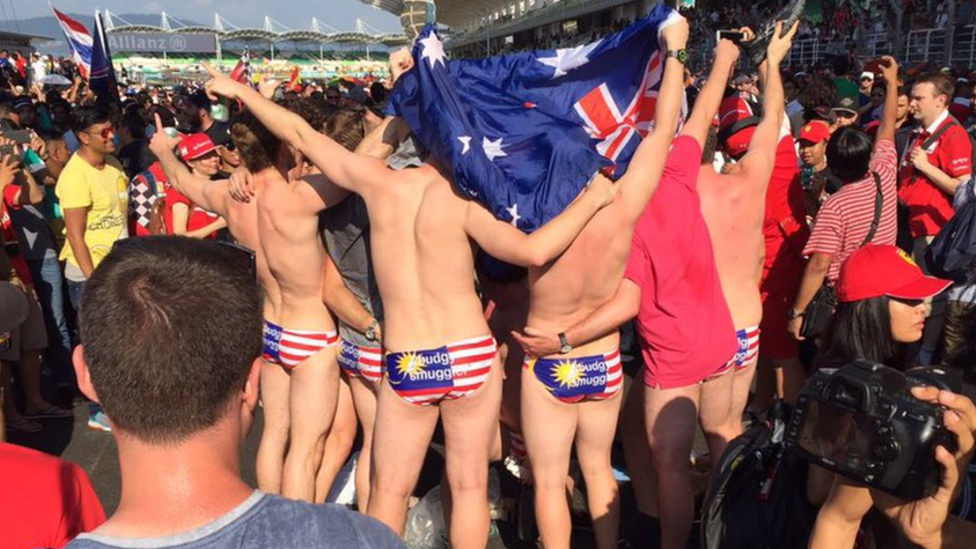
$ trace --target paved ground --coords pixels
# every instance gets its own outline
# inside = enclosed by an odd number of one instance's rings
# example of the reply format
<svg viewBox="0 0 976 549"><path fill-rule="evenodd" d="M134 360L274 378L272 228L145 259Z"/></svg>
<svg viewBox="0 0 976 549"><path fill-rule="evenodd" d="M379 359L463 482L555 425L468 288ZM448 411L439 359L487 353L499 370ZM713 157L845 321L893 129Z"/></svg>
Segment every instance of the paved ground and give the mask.
<svg viewBox="0 0 976 549"><path fill-rule="evenodd" d="M112 514L118 505L121 494L121 482L116 444L111 434L89 430L87 426L88 405L77 398L74 402L75 418L43 421L45 428L41 433L30 435L8 434L8 441L37 449L80 464L87 472L108 515ZM434 444L426 462L415 494L420 497L439 483L443 469L442 446ZM245 481L256 487L254 466L257 447L263 423L259 408L255 423L242 451L241 472ZM512 511L508 521L498 521L502 544L509 549L523 549L534 548L535 544L518 538L518 514ZM574 549L592 549L595 545L586 516L574 516ZM521 495L518 482L502 471L502 494L507 507L516 508ZM629 483L621 485L623 528L627 527L628 518L634 508ZM706 448L700 431L696 441L696 451L701 452ZM51 401L64 405L68 403L49 396ZM702 491L704 486L699 475L698 492ZM492 549L498 548L497 544L491 544ZM532 501L530 496L524 502Z"/></svg>

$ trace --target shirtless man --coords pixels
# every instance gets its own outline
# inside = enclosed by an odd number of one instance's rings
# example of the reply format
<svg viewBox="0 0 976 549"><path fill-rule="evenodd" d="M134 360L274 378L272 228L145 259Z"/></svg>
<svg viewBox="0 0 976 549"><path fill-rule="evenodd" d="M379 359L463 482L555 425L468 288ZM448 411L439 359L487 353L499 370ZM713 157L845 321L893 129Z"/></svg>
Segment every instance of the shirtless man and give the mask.
<svg viewBox="0 0 976 549"><path fill-rule="evenodd" d="M536 329L523 341L529 354L552 353L560 338L572 346L593 341L612 333L637 314L637 325L646 366L643 385L632 389L623 415L624 441L629 472L634 482L641 512L661 515L662 547L669 549L685 548L694 517L694 503L689 475L689 460L696 419L706 433L711 451L720 455L728 441L721 435L731 402L731 375L722 375L736 350L733 324L720 287L709 235L703 219L697 191L698 169L688 165L701 157L701 144L709 130L728 77L738 56L731 43L723 42L718 46L712 72L679 138L675 140L659 186L634 228L629 258L622 282L613 297L558 337ZM770 50L779 46L774 38Z"/></svg>
<svg viewBox="0 0 976 549"><path fill-rule="evenodd" d="M369 513L402 535L409 498L412 494L438 418L442 419L446 442L446 472L453 502L449 524L451 545L460 549L483 549L487 544L489 521L487 490L489 448L497 429L501 382L500 369L495 346L474 288L473 248L477 245L496 258L518 265L542 266L564 252L592 215L612 201L617 189L604 178L596 178L567 210L530 236L493 217L486 208L457 194L435 160L415 169L392 171L381 161L354 154L310 127L298 116L265 99L251 89L214 72L207 86L208 92L241 102L276 135L308 158L332 183L360 195L366 201L370 222L373 263L384 306L384 337L386 375L378 394Z"/></svg>
<svg viewBox="0 0 976 549"><path fill-rule="evenodd" d="M770 182L781 138L788 159L795 166L795 151L788 126L784 126L785 96L778 62L784 59L790 48L792 35L788 35L769 49L766 65L759 67L763 86L763 118L753 133L747 154L736 163L728 174L717 174L713 168L714 150L703 154L698 182L702 214L708 226L722 289L732 317L740 347L732 365L731 404L724 429L719 429L723 440L730 440L742 434L741 418L747 403L759 353L759 325L763 315L760 287L765 251L765 243L763 229L767 187ZM720 98L701 95L698 100L710 102L704 106L712 116L718 110ZM707 134L695 136L705 142L710 128L702 128ZM712 455L713 463L717 462L719 455Z"/></svg>
<svg viewBox="0 0 976 549"><path fill-rule="evenodd" d="M294 152L278 144L251 116L242 123L253 137L253 143L239 143L242 155L252 172L260 199L251 206L257 230L257 248L266 263L280 300L276 309L266 320L263 358L273 369L261 377L288 375L287 398L265 398L266 412L274 415L278 407L288 411L289 420L284 431L269 431L269 435L277 434L278 444L272 444L263 436L264 452L259 452L259 469L262 473L262 489L305 501L313 501L316 476L326 436L336 408L338 385L338 369L335 349L338 339L333 320L321 299L322 267L325 251L318 237L318 212L342 200L347 193L326 183L325 177L310 177L299 182L289 182L287 174L299 162ZM230 199L226 184L216 190L222 200ZM268 466L268 462L276 462L284 455L283 467ZM282 383L267 383L264 388L281 387ZM237 204L223 207L244 209L245 205Z"/></svg>
<svg viewBox="0 0 976 549"><path fill-rule="evenodd" d="M619 499L611 465L611 447L615 434L623 384L618 332L615 328L590 341L563 340L558 352L526 357L521 386L521 425L527 447L535 491L535 510L543 545L548 549L569 549L572 529L566 495L566 482L574 443L587 490L588 503L599 549L611 549L617 546L619 527ZM596 215L565 253L553 264L529 270L530 301L527 333L556 332L581 320L612 298L622 278L629 253L633 228L658 185L679 118L683 94L684 65L672 54L684 50L688 37L688 22L682 19L662 29L661 56L667 55L655 115L655 131L641 142L626 173L617 183L622 198Z"/></svg>

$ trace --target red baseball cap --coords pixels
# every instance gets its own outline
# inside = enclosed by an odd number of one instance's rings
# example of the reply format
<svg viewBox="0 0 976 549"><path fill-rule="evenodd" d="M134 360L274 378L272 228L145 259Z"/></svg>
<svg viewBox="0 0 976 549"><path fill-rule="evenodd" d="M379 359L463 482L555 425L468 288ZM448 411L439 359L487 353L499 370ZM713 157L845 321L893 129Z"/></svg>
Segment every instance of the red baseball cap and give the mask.
<svg viewBox="0 0 976 549"><path fill-rule="evenodd" d="M810 143L817 144L830 139L831 135L829 127L825 122L819 121L811 121L803 126L800 131L798 139L801 141L806 141Z"/></svg>
<svg viewBox="0 0 976 549"><path fill-rule="evenodd" d="M737 94L725 98L719 108L719 128L718 137L725 151L733 157L737 157L746 152L760 120L754 113L748 102Z"/></svg>
<svg viewBox="0 0 976 549"><path fill-rule="evenodd" d="M838 302L854 302L882 296L912 300L923 300L939 294L951 285L952 281L926 276L907 253L893 245L867 245L858 250L848 258L841 268L836 288Z"/></svg>
<svg viewBox="0 0 976 549"><path fill-rule="evenodd" d="M202 133L195 133L185 136L179 146L179 152L184 161L189 161L197 159L217 149L208 134Z"/></svg>

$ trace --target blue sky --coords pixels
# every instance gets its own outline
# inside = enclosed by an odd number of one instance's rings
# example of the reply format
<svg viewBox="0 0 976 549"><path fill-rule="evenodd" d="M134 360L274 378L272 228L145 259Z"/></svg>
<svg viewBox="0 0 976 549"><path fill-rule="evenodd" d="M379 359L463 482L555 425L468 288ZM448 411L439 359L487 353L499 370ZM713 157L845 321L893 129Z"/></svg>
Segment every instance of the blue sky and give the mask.
<svg viewBox="0 0 976 549"><path fill-rule="evenodd" d="M262 26L265 14L293 29L308 28L313 16L339 30L353 30L357 17L383 32L393 32L401 30L398 18L386 12L379 10L355 0L137 0L51 0L55 7L62 11L73 13L93 13L95 9L106 9L117 14L140 13L158 14L163 10L177 19L187 19L209 24L213 21L213 15L216 11L226 20L238 26ZM46 0L0 0L0 4L6 8L7 15L11 16L11 2L15 7L16 14L20 19L49 15L50 11Z"/></svg>

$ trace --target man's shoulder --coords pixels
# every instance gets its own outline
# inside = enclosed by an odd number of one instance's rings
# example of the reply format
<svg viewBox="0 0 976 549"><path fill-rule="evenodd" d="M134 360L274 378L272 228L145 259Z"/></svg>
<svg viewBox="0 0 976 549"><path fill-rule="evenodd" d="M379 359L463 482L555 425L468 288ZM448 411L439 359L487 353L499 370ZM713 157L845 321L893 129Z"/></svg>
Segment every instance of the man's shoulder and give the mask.
<svg viewBox="0 0 976 549"><path fill-rule="evenodd" d="M403 547L402 541L387 527L376 520L333 504L313 504L290 500L276 496L265 495L265 504L260 514L267 527L277 532L296 547L304 545L306 538L308 544L318 543L327 548L344 549L354 549L358 547L382 549L386 548L393 549ZM290 546L286 544L278 544L283 547Z"/></svg>
<svg viewBox="0 0 976 549"><path fill-rule="evenodd" d="M334 505L324 505L288 500L278 496L256 493L240 507L223 519L189 533L152 540L138 540L150 543L140 546L156 546L164 541L166 546L176 545L190 549L224 546L229 543L241 549L264 549L268 547L295 549L314 547L325 549L403 549L403 543L389 528L375 520ZM83 535L67 547L71 549L114 549L118 540L94 535Z"/></svg>

